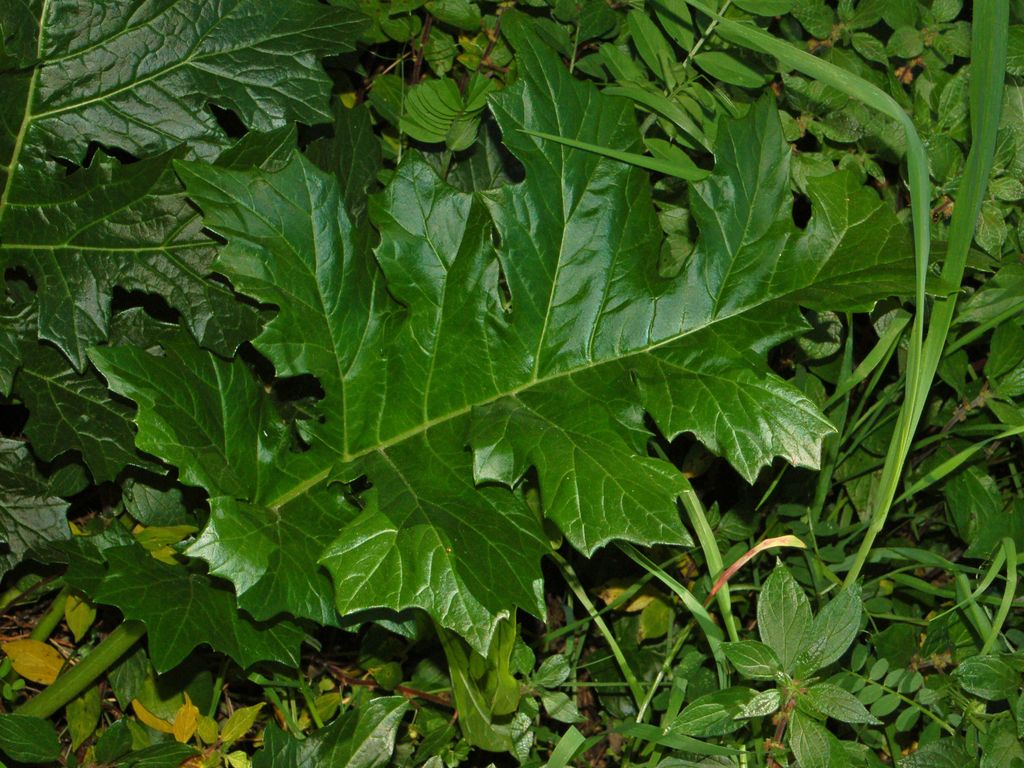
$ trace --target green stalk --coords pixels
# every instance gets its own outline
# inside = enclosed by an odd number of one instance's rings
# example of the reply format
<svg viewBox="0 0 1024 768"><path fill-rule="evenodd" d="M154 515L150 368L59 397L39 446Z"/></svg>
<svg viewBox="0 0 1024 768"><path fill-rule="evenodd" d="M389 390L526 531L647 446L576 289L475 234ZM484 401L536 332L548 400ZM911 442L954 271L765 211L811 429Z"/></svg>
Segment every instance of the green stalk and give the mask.
<svg viewBox="0 0 1024 768"><path fill-rule="evenodd" d="M951 223L947 255L941 274L942 284L959 286L963 278L967 257L992 166L1001 109L1009 24L1009 0L978 0L973 13L970 97L972 142ZM884 527L897 487L913 436L919 423L936 370L943 356L945 343L955 310L956 293L935 298L925 342L916 335L911 345L911 359L908 363L907 398L901 411L896 433L890 445L880 484L879 500L853 564L843 583L850 585L857 579L876 538ZM924 305L919 295L915 327L922 316Z"/></svg>
<svg viewBox="0 0 1024 768"><path fill-rule="evenodd" d="M985 654L992 652L1012 605L1014 599L1016 595L1018 579L1017 570L1017 555L1015 541L1010 537L1005 537L1003 541L1002 551L1004 552L1007 566L1007 579L1002 599L993 622L991 630L980 653Z"/></svg>
<svg viewBox="0 0 1024 768"><path fill-rule="evenodd" d="M59 591L51 605L37 623L29 635L29 639L45 642L57 627L64 616L69 590L66 586Z"/></svg>
<svg viewBox="0 0 1024 768"><path fill-rule="evenodd" d="M137 621L127 620L115 629L80 662L59 677L49 686L40 693L17 708L16 713L35 717L46 718L54 714L83 691L135 645L146 633L145 625Z"/></svg>
<svg viewBox="0 0 1024 768"><path fill-rule="evenodd" d="M680 496L692 527L698 538L708 568L708 572L712 582L721 574L725 567L713 530L708 522L704 508L692 485L684 474L680 472L684 486L683 492ZM731 642L739 642L739 636L731 605L731 595L728 582L717 592L716 599ZM671 463L668 457L657 443L653 443L655 450L664 461Z"/></svg>
<svg viewBox="0 0 1024 768"><path fill-rule="evenodd" d="M642 705L644 698L643 688L626 659L615 637L592 602L574 570L567 560L557 552L552 551L551 555L561 571L564 579L577 598L583 605L590 615L598 629L608 644L611 651L618 664L629 689L638 707Z"/></svg>

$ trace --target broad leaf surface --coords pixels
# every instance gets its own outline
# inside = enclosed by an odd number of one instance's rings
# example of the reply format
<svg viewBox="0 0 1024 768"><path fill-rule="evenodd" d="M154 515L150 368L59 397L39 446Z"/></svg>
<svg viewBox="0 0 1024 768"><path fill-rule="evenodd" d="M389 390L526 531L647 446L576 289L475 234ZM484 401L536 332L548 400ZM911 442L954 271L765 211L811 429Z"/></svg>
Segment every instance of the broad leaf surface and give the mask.
<svg viewBox="0 0 1024 768"><path fill-rule="evenodd" d="M61 747L54 725L44 719L16 714L1 714L0 719L0 751L15 760L30 763L52 763L60 757Z"/></svg>
<svg viewBox="0 0 1024 768"><path fill-rule="evenodd" d="M39 336L59 346L82 373L87 347L106 338L113 285L158 294L180 312L200 343L226 356L257 330L252 310L235 302L224 286L206 280L213 253L165 158L123 167L99 154L89 167L67 177L55 159L87 165L90 143L145 158L185 151L211 158L230 143L207 104L232 110L246 126L258 130L284 129L292 121L312 123L328 121L331 84L317 57L351 50L363 23L358 13L305 0L281 4L268 0L93 3L87 0L31 1L0 5L0 22L5 30L15 24L12 43L24 65L0 74L0 230L0 257L4 266L26 265L39 286Z"/></svg>
<svg viewBox="0 0 1024 768"><path fill-rule="evenodd" d="M2 281L3 291L0 295L0 395L6 396L10 395L15 375L22 362L22 341L33 335L36 324L36 312L35 295L25 283Z"/></svg>
<svg viewBox="0 0 1024 768"><path fill-rule="evenodd" d="M804 591L785 567L778 564L765 582L758 599L757 606L758 629L762 642L774 651L778 657L783 671L790 672L796 660L814 640L811 609Z"/></svg>
<svg viewBox="0 0 1024 768"><path fill-rule="evenodd" d="M243 668L262 660L276 661L295 667L299 658L299 645L305 634L298 626L287 621L265 624L257 623L239 611L230 588L203 575L192 573L180 565L171 565L158 561L137 545L106 549L102 555L108 565L108 570L94 596L95 601L118 607L126 618L140 620L147 626L151 661L158 672L164 672L176 666L197 646L204 644L229 656Z"/></svg>
<svg viewBox="0 0 1024 768"><path fill-rule="evenodd" d="M41 179L37 186L8 201L0 216L0 252L6 264L26 266L38 285L38 336L59 346L80 373L85 369L85 348L109 336L111 295L115 286L155 294L181 313L186 325L201 344L223 355L232 355L239 344L257 334L257 312L236 299L225 285L209 280L216 247L202 231L202 221L188 200L169 163L181 150L125 166L99 154L90 166L60 180ZM217 159L224 166L273 165L278 154L294 146L294 128L263 134L251 133Z"/></svg>
<svg viewBox="0 0 1024 768"><path fill-rule="evenodd" d="M66 515L69 505L59 494L60 490L49 480L40 474L25 443L14 440L0 439L0 541L0 576L14 567L31 548L69 538L71 534Z"/></svg>
<svg viewBox="0 0 1024 768"><path fill-rule="evenodd" d="M658 277L659 230L645 173L599 156L534 139L523 128L631 151L640 149L631 106L572 79L541 42L511 34L521 58L521 79L490 101L504 141L526 170L523 183L484 193L459 193L417 157L405 161L369 211L381 242L370 255L345 210L338 184L298 156L278 172L232 170L193 162L176 166L210 228L227 240L216 266L240 291L279 309L254 343L283 378L313 374L323 390L318 419L301 424L309 450L299 454L262 434L273 425L243 367L198 352L177 362L129 349L96 350L92 358L115 390L139 402L139 446L178 466L183 479L239 503L213 526L257 527L261 515L292 531L304 528L305 497L321 493L324 481L367 478L373 489L320 558L334 577L338 610L421 607L483 651L498 619L516 606L538 611L539 559L548 546L533 511L506 489L536 466L545 514L586 554L612 540L685 543L675 499L680 487L674 470L647 457L645 410L669 438L688 430L723 454L749 479L776 455L813 467L830 426L808 399L764 365L763 350L803 329L797 305L837 300L833 288L872 278L871 289L839 300L845 307L908 285L912 269L905 232L881 201L847 176L813 185L814 216L804 232L792 225L787 147L772 102L762 100L745 119L723 123L715 173L693 189L692 206L702 237L680 278ZM209 535L195 550L245 594L258 579L284 579L239 547ZM241 466L282 465L271 479L254 470L225 472L234 451ZM295 563L311 545L279 537Z"/></svg>
<svg viewBox="0 0 1024 768"><path fill-rule="evenodd" d="M316 58L351 50L364 22L357 13L307 0L278 3L273 0L167 0L160 2L95 3L90 0L31 0L2 5L4 31L16 20L17 49L26 67L2 74L5 101L0 111L0 162L2 166L0 207L28 190L34 179L26 172L44 167L52 156L80 162L90 141L121 149L141 158L187 144L208 157L228 142L207 104L230 109L250 128L266 131L296 120L308 124L329 121L328 98L332 84Z"/></svg>
<svg viewBox="0 0 1024 768"><path fill-rule="evenodd" d="M210 495L210 521L191 552L209 560L211 573L232 578L238 591L240 605L259 619L269 618L283 610L327 624L336 620L330 580L316 560L341 527L353 519L355 510L334 487L318 482L326 475L314 454L298 452L288 424L283 421L272 402L241 359L228 363L199 349L183 333L163 338L159 357L135 346L95 350L92 356L112 387L137 401L138 446L179 467L184 482L206 488ZM301 493L294 490L303 485L313 486Z"/></svg>
<svg viewBox="0 0 1024 768"><path fill-rule="evenodd" d="M113 480L126 465L150 466L134 449L134 429L131 419L133 408L128 404L111 398L101 379L90 368L83 374L76 373L60 351L31 340L23 344L25 362L18 373L15 386L29 408L30 416L25 428L36 454L48 462L69 450L78 450L97 483Z"/></svg>
<svg viewBox="0 0 1024 768"><path fill-rule="evenodd" d="M348 768L381 768L390 762L398 729L409 706L409 702L400 696L375 698L364 705L350 709L342 714L332 723L301 741L273 726L267 727L264 748L253 757L253 768L304 768L308 766L332 766Z"/></svg>

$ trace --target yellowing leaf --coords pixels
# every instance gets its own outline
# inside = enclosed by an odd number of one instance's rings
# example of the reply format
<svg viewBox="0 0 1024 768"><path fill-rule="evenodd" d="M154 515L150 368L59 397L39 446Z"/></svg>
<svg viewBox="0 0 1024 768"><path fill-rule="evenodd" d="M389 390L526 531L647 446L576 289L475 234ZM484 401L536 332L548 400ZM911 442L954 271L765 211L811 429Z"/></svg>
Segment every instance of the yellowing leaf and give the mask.
<svg viewBox="0 0 1024 768"><path fill-rule="evenodd" d="M39 641L27 639L13 641L3 644L3 650L10 659L15 671L20 675L30 681L46 685L53 683L64 666L66 661L62 655L50 645Z"/></svg>
<svg viewBox="0 0 1024 768"><path fill-rule="evenodd" d="M620 580L614 579L607 582L595 592L607 605L614 603L629 589L633 586L634 582L627 580ZM616 607L630 613L643 611L652 601L661 597L655 590L646 585L624 604Z"/></svg>
<svg viewBox="0 0 1024 768"><path fill-rule="evenodd" d="M197 530L193 525L176 525L174 526L152 526L139 529L134 534L137 541L147 550L153 552L172 544L179 542Z"/></svg>
<svg viewBox="0 0 1024 768"><path fill-rule="evenodd" d="M637 640L641 642L645 640L658 638L663 636L667 633L673 619L673 611L670 603L661 597L652 597L640 613L639 625L637 633Z"/></svg>
<svg viewBox="0 0 1024 768"><path fill-rule="evenodd" d="M250 768L252 763L249 757L245 752L239 750L227 754L224 756L231 768Z"/></svg>
<svg viewBox="0 0 1024 768"><path fill-rule="evenodd" d="M187 743L195 733L197 728L200 714L198 709L192 702L187 693L185 695L185 702L176 712L173 724L173 735L178 742Z"/></svg>
<svg viewBox="0 0 1024 768"><path fill-rule="evenodd" d="M101 700L98 686L92 686L79 696L68 703L65 709L65 715L71 736L72 749L75 750L90 737L97 727L101 714Z"/></svg>
<svg viewBox="0 0 1024 768"><path fill-rule="evenodd" d="M218 739L218 724L215 719L204 715L200 715L198 722L196 733L200 741L206 744L212 744Z"/></svg>
<svg viewBox="0 0 1024 768"><path fill-rule="evenodd" d="M82 596L73 594L68 596L65 606L65 620L76 641L80 640L91 626L96 617L96 609L88 599Z"/></svg>
<svg viewBox="0 0 1024 768"><path fill-rule="evenodd" d="M221 740L225 745L229 745L241 738L251 729L264 704L260 704L249 707L237 709L221 727Z"/></svg>
<svg viewBox="0 0 1024 768"><path fill-rule="evenodd" d="M174 734L174 729L171 723L159 718L147 709L137 698L130 703L138 720L148 727L163 733Z"/></svg>

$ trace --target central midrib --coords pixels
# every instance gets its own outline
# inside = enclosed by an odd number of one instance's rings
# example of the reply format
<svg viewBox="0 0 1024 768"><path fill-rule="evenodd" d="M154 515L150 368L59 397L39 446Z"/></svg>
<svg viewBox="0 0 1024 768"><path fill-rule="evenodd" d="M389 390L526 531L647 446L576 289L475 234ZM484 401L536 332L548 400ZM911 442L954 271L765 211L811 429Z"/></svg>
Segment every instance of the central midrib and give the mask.
<svg viewBox="0 0 1024 768"><path fill-rule="evenodd" d="M268 503L269 507L276 509L288 503L327 478L334 466L353 463L376 452L383 452L395 445L420 435L439 425L466 416L475 408L486 406L507 397L515 396L532 388L615 362L619 362L654 351L744 312L750 311L753 307L743 307L740 311L714 318L708 322L623 355L604 359L560 371L547 376L534 376L520 385L424 421L411 428L365 448L351 452L346 448L340 455L338 460L305 480L297 484ZM765 301L776 301L780 297L773 297Z"/></svg>

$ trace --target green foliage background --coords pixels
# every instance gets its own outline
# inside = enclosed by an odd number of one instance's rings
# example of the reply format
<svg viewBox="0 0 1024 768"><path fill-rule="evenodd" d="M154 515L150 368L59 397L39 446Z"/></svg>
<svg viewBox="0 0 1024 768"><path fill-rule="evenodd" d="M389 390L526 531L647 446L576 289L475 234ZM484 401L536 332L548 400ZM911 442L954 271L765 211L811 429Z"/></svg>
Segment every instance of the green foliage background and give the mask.
<svg viewBox="0 0 1024 768"><path fill-rule="evenodd" d="M382 0L91 3L86 0L0 0L0 255L4 265L0 331L0 571L5 619L0 749L11 761L81 766L517 765L1008 766L1024 763L1024 658L1017 570L1024 534L1020 464L1024 362L1022 234L1024 7L990 0L965 9L958 0L734 0L714 9L697 2Z"/></svg>

